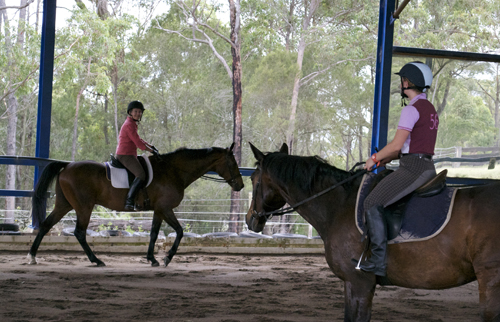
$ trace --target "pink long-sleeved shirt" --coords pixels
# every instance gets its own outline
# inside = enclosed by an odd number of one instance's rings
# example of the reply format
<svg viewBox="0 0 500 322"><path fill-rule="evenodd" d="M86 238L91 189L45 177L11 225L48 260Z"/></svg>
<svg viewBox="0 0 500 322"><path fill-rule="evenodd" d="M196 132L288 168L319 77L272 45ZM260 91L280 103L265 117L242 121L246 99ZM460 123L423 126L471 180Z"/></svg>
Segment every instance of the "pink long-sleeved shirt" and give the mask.
<svg viewBox="0 0 500 322"><path fill-rule="evenodd" d="M140 138L138 134L138 126L132 117L128 116L121 128L119 134L119 142L116 150L116 154L121 155L132 155L137 156L137 148L143 150L147 150L146 145L151 145Z"/></svg>

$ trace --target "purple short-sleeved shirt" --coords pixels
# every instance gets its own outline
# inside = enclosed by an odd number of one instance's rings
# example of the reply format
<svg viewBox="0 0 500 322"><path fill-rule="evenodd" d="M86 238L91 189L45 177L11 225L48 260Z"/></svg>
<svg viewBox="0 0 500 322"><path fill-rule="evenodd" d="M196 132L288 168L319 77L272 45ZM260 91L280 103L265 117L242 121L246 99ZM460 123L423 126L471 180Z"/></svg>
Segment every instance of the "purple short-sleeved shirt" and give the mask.
<svg viewBox="0 0 500 322"><path fill-rule="evenodd" d="M410 133L401 150L402 153L423 153L433 155L437 134L439 119L436 111L433 105L428 101L425 93L421 93L412 99L407 106L404 107L401 113L398 129L409 131Z"/></svg>

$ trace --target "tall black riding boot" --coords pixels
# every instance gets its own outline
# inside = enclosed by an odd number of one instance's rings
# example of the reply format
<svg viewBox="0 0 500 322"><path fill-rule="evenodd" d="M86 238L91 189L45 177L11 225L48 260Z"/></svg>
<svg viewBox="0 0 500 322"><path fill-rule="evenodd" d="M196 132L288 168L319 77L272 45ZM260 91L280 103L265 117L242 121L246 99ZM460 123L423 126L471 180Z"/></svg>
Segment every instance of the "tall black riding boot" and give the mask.
<svg viewBox="0 0 500 322"><path fill-rule="evenodd" d="M382 276L386 276L386 262L387 240L387 228L382 206L375 206L367 210L366 217L368 233L370 240L371 257L359 265L362 270L368 272L372 272L377 275Z"/></svg>
<svg viewBox="0 0 500 322"><path fill-rule="evenodd" d="M142 180L138 177L136 177L133 182L128 193L125 205L125 210L131 211L134 210L135 206L135 198L140 189L143 187L144 180Z"/></svg>

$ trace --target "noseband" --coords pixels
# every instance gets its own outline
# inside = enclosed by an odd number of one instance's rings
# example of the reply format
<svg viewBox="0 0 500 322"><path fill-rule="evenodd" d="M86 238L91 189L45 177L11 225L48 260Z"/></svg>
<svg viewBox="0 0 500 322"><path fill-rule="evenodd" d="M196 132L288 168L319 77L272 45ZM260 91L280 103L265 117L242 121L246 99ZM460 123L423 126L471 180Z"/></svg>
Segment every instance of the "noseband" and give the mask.
<svg viewBox="0 0 500 322"><path fill-rule="evenodd" d="M225 157L226 159L226 166L229 170L230 178L231 179L227 180L223 178L216 178L205 175L202 175L201 178L206 180L218 182L224 182L228 183L231 187L237 182L238 175L234 176L229 165L230 165L229 153L228 155L227 153ZM240 175L239 171L238 174Z"/></svg>
<svg viewBox="0 0 500 322"><path fill-rule="evenodd" d="M225 182L227 182L231 187L234 184L236 184L238 176L242 176L241 175L238 171L238 174L239 175L234 176L229 166L230 161L229 159L229 155L226 155L226 163L229 170L230 176L230 180Z"/></svg>
<svg viewBox="0 0 500 322"><path fill-rule="evenodd" d="M294 205L289 207L268 212L263 211L259 213L256 208L256 198L255 193L252 197L253 206L252 213L252 218L259 219L266 216L266 221L270 219L275 215L279 216L288 213L295 211L297 207L301 206L305 203L325 194L346 183L353 180L358 177L368 172L364 169L351 175L351 176L320 192L316 194L301 201ZM256 185L256 193L260 185L262 177L262 170L259 175L259 179ZM263 195L263 188L260 189L262 202L265 206ZM359 165L365 163L360 162L353 167L350 172L353 173L353 169Z"/></svg>

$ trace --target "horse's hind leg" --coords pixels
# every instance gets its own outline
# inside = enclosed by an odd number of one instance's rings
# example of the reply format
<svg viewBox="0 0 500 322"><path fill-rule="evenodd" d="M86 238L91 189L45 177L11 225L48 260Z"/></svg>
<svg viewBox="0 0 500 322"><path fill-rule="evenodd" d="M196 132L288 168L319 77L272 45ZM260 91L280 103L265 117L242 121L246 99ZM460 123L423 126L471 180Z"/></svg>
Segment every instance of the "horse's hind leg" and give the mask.
<svg viewBox="0 0 500 322"><path fill-rule="evenodd" d="M39 247L44 236L49 232L51 228L61 220L63 216L73 209L71 205L67 202L62 193L56 197L55 205L53 210L47 218L40 224L39 231L30 249L28 256L29 264L36 264L36 257L37 251Z"/></svg>
<svg viewBox="0 0 500 322"><path fill-rule="evenodd" d="M159 266L159 262L155 259L154 254L154 248L162 222L162 218L158 215L156 213L153 215L153 219L152 226L150 236L150 242L148 247L147 260L151 262L153 267Z"/></svg>
<svg viewBox="0 0 500 322"><path fill-rule="evenodd" d="M98 267L106 266L103 262L97 258L91 249L86 240L86 231L90 220L91 210L88 212L77 212L77 223L74 232L75 237L76 237L86 254L89 259L92 263L96 263Z"/></svg>

